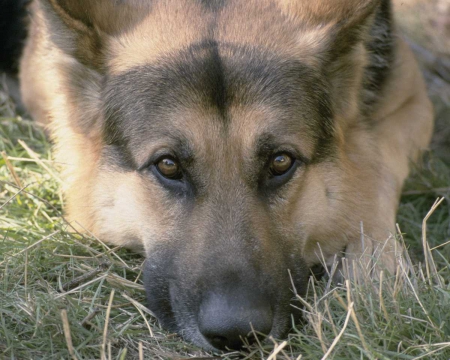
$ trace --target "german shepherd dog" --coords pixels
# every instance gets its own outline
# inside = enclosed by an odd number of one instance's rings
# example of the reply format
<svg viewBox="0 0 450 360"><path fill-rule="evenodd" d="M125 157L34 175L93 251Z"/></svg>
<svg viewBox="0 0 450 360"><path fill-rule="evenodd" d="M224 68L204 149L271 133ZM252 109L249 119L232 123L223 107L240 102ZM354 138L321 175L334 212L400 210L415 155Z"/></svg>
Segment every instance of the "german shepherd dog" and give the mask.
<svg viewBox="0 0 450 360"><path fill-rule="evenodd" d="M422 77L408 47L394 32L390 0L32 0L29 6L28 35L20 62L21 100L35 120L47 125L55 144L57 161L65 165L67 212L71 219L108 243L128 247L145 252L145 283L149 306L164 327L208 350L238 349L251 330L278 338L285 336L291 327L293 289L304 294L311 268L322 263L325 267L342 258L365 263L374 276L379 269L396 272L395 218L402 186L412 163L418 161L421 150L428 146L433 126L433 112Z"/></svg>

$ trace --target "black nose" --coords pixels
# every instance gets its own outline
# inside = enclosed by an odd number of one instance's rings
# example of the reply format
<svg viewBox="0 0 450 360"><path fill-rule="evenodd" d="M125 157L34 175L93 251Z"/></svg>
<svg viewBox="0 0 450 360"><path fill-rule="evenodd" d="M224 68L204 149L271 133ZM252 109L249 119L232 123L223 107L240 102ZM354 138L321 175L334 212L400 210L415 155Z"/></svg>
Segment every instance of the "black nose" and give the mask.
<svg viewBox="0 0 450 360"><path fill-rule="evenodd" d="M200 306L199 319L198 323L200 331L211 345L220 350L239 350L244 344L244 339L251 344L255 339L252 329L256 332L268 335L272 328L273 316L270 304L267 298L246 289L233 289L230 291L215 293L210 293L202 302Z"/></svg>

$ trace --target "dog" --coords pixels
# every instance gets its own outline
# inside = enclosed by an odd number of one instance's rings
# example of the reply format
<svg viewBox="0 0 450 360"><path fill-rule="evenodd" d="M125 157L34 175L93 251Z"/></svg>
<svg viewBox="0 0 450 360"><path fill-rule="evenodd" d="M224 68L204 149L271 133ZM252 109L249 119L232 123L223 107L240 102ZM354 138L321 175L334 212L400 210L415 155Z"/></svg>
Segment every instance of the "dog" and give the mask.
<svg viewBox="0 0 450 360"><path fill-rule="evenodd" d="M144 280L149 306L165 328L210 351L239 349L250 330L282 339L291 328L293 290L304 295L311 269L320 264L327 266L342 258L367 264L375 276L379 269L396 272L395 218L402 186L409 170L429 143L433 126L433 112L420 71L410 51L396 33L389 0L94 0L32 0L29 6L28 34L19 65L22 100L32 117L47 126L55 145L56 160L64 165L66 211L71 220L111 244L132 248L145 254Z"/></svg>

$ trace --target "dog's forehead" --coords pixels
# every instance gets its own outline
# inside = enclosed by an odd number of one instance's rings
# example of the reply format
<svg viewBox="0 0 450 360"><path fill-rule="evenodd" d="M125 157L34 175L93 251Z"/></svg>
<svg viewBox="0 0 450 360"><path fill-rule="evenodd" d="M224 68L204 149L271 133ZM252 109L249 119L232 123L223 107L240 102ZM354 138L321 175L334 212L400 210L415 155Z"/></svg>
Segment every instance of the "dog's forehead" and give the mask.
<svg viewBox="0 0 450 360"><path fill-rule="evenodd" d="M113 74L108 79L104 94L106 114L105 135L108 143L121 142L128 143L134 149L141 148L143 144L158 141L162 138L172 138L178 134L196 133L197 138L228 136L233 132L249 139L265 131L280 136L299 135L313 143L330 134L331 124L331 107L326 85L311 67L295 59L282 58L269 50L235 44L221 43L211 39L195 44L169 55L154 63L136 67L118 75Z"/></svg>
<svg viewBox="0 0 450 360"><path fill-rule="evenodd" d="M108 65L111 71L117 74L138 66L143 66L158 59L163 55L174 51L193 43L199 43L207 37L212 37L221 42L239 42L244 44L261 45L272 49L280 54L293 55L313 63L317 61L315 54L321 48L320 40L324 35L321 31L304 28L303 24L283 10L284 0L166 0L162 1L153 1L148 12L145 17L118 35L108 39Z"/></svg>

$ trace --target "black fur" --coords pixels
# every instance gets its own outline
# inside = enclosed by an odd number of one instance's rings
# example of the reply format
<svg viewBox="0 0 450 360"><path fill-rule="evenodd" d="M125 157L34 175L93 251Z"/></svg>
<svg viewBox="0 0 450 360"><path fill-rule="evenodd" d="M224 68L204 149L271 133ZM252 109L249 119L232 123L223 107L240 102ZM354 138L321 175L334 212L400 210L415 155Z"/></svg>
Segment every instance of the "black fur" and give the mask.
<svg viewBox="0 0 450 360"><path fill-rule="evenodd" d="M220 11L226 4L226 0L200 0L201 4L207 9L215 12Z"/></svg>
<svg viewBox="0 0 450 360"><path fill-rule="evenodd" d="M0 72L4 72L12 74L16 74L18 71L18 67L19 61L27 34L26 21L27 12L26 7L30 0L0 0Z"/></svg>
<svg viewBox="0 0 450 360"><path fill-rule="evenodd" d="M377 11L373 27L370 32L371 40L367 43L366 47L369 53L369 64L365 72L364 82L363 107L363 112L368 113L376 103L383 88L384 83L390 74L390 69L394 60L394 49L393 26L391 0L383 0Z"/></svg>

